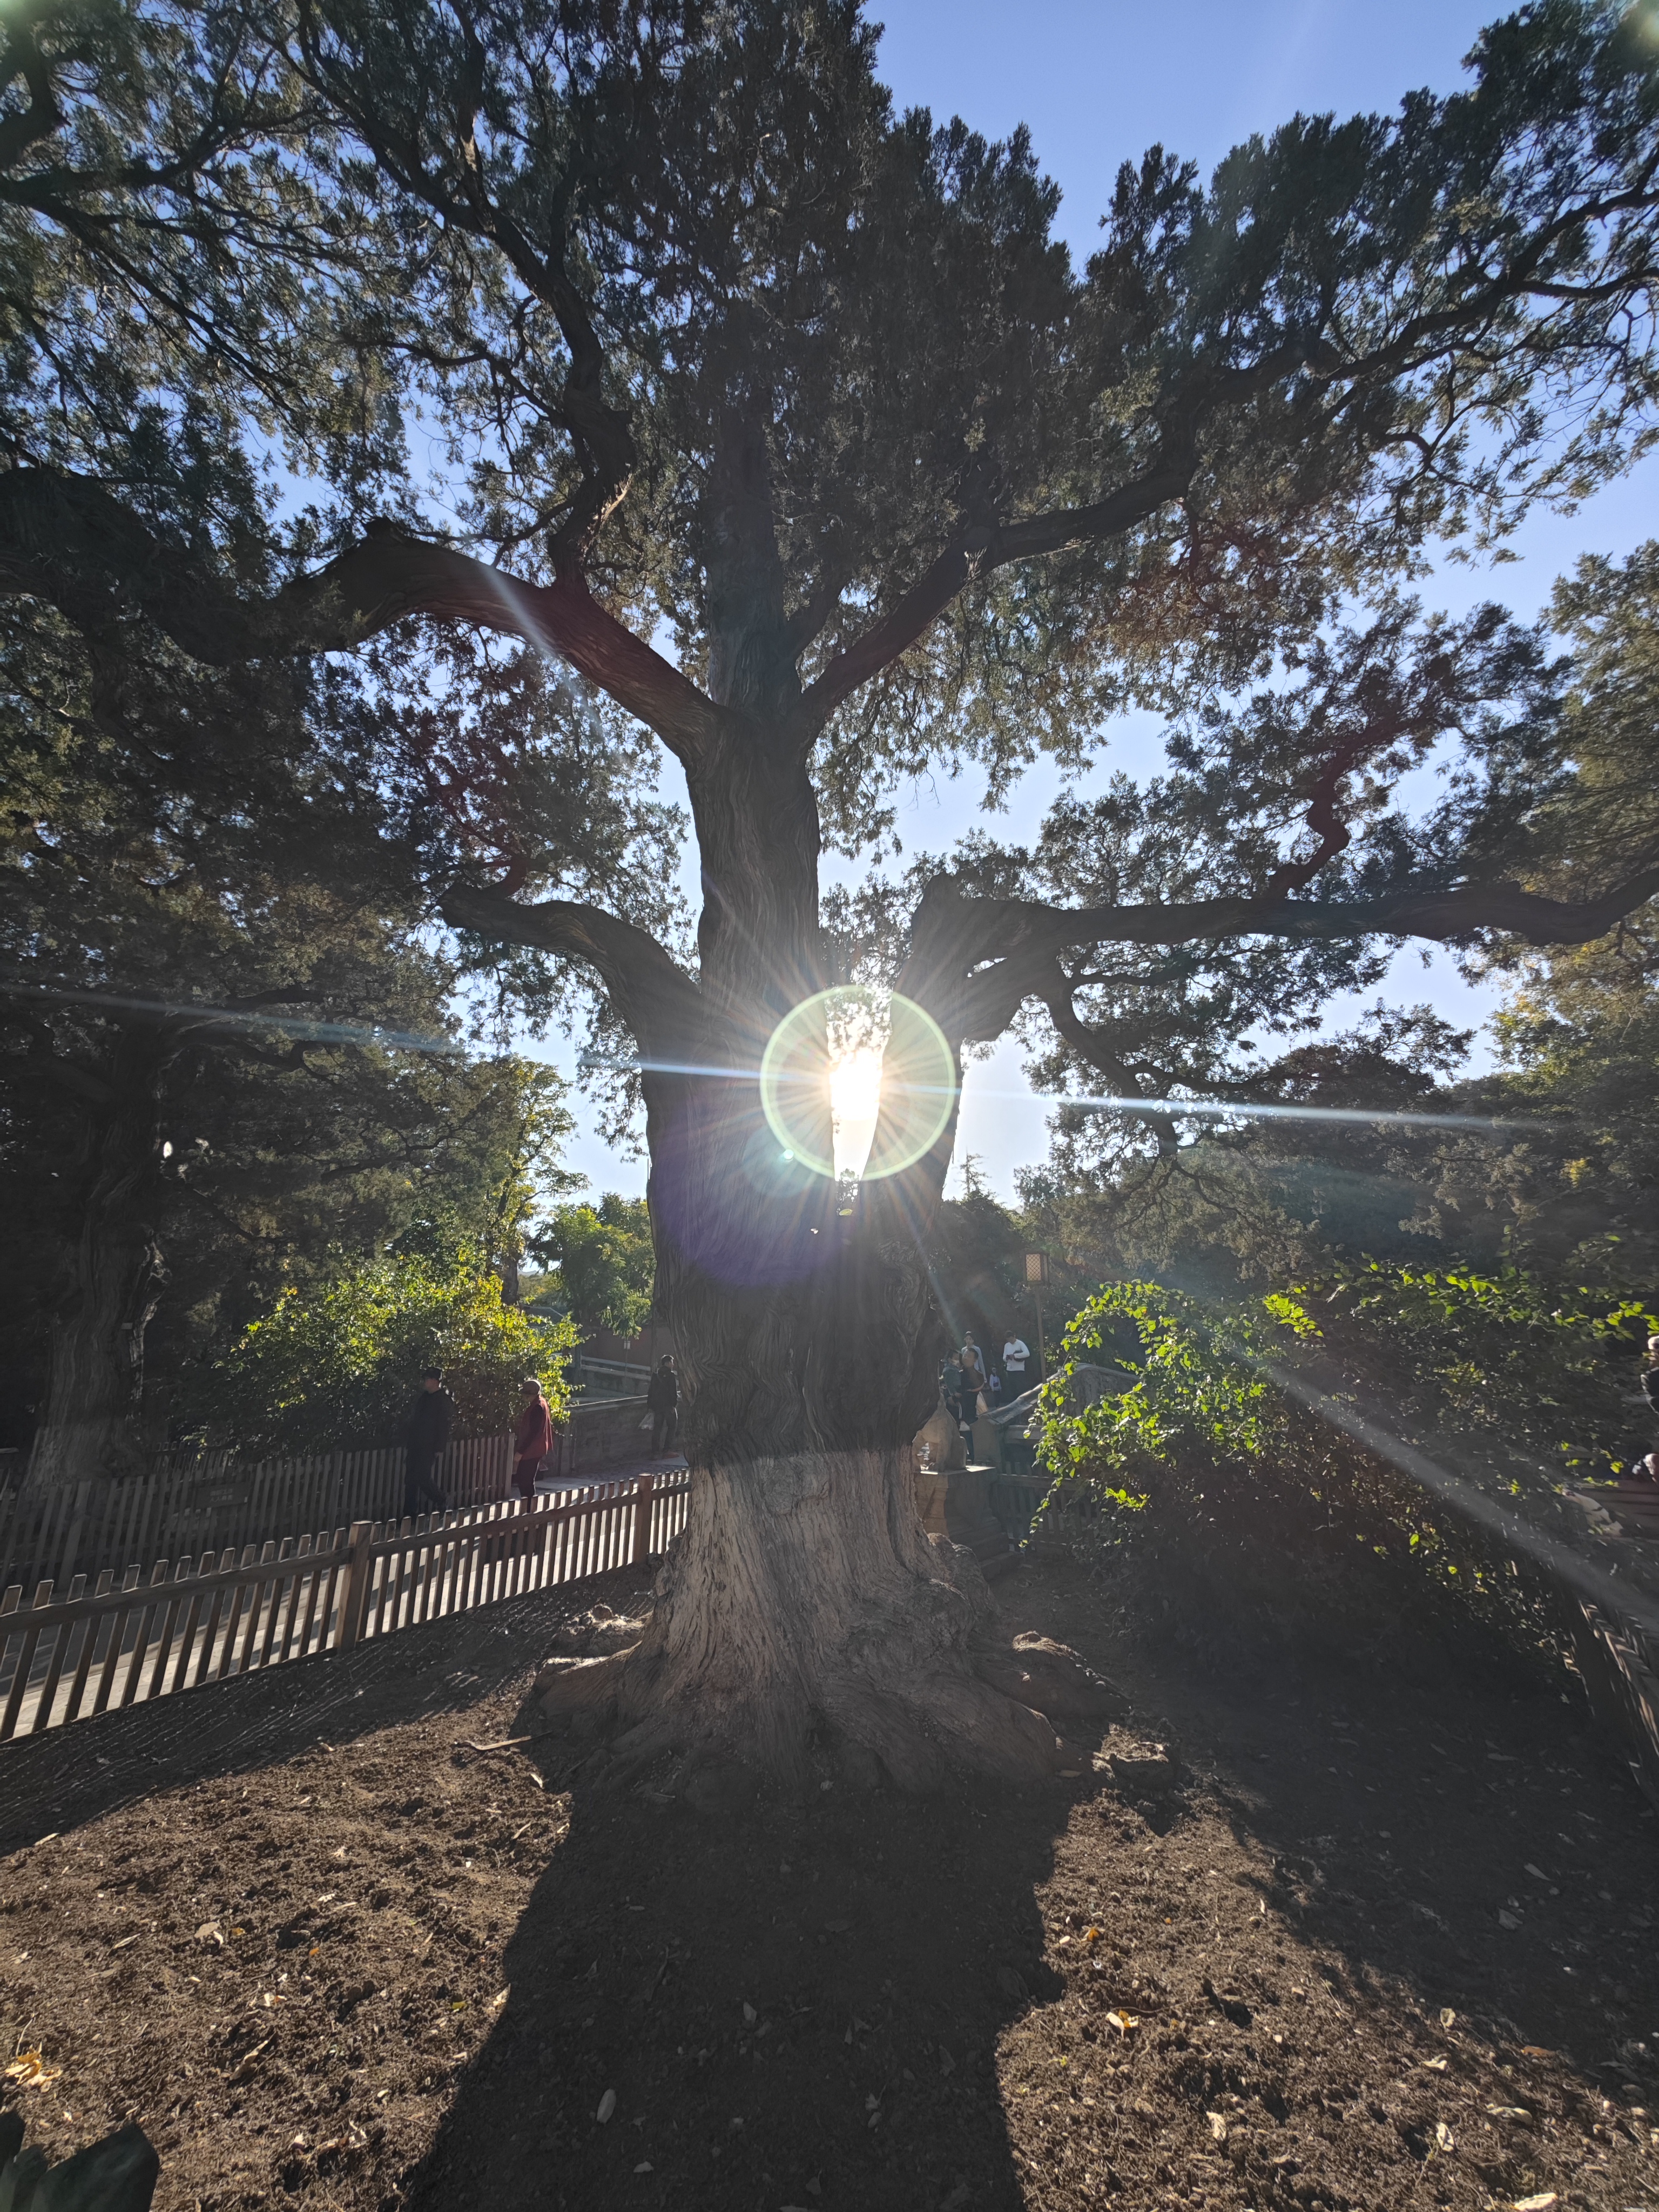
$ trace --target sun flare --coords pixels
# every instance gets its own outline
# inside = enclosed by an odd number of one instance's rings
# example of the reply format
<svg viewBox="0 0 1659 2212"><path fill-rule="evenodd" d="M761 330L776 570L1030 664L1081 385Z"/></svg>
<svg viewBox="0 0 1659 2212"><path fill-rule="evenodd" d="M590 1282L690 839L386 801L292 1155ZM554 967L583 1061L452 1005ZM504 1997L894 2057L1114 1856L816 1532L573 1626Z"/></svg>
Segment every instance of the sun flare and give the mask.
<svg viewBox="0 0 1659 2212"><path fill-rule="evenodd" d="M869 1153L880 1108L883 1062L879 1049L862 1046L843 1054L832 1064L829 1078L836 1174L860 1174Z"/></svg>

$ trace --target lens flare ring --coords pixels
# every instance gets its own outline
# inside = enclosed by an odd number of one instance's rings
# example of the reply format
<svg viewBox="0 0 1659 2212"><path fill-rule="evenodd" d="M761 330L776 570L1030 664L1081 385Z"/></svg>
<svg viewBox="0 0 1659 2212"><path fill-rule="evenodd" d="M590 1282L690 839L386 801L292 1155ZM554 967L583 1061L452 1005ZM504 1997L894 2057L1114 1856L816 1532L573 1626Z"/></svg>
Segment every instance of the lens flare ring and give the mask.
<svg viewBox="0 0 1659 2212"><path fill-rule="evenodd" d="M820 1176L871 1180L901 1173L930 1152L949 1125L957 1103L957 1083L953 1055L942 1030L923 1007L902 995L845 985L819 993L793 1006L775 1029L762 1055L759 1096L767 1123L782 1151Z"/></svg>

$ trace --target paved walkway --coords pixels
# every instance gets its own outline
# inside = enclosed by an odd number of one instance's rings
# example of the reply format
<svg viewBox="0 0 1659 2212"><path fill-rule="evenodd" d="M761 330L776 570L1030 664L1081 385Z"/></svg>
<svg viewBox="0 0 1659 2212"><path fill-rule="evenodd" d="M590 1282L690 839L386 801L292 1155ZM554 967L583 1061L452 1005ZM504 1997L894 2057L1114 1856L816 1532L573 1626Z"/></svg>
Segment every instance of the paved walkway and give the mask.
<svg viewBox="0 0 1659 2212"><path fill-rule="evenodd" d="M684 1472L689 1465L684 1455L677 1455L656 1459L647 1455L629 1457L613 1466L589 1473L584 1472L571 1477L542 1477L537 1483L538 1495L580 1489L594 1483L632 1480L643 1474L660 1476Z"/></svg>

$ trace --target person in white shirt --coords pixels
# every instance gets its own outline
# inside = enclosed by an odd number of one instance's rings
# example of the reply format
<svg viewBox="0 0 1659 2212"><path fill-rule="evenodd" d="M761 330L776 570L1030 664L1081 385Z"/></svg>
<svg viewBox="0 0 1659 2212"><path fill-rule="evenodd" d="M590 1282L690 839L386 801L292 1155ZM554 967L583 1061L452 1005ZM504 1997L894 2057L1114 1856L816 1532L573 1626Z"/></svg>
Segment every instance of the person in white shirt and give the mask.
<svg viewBox="0 0 1659 2212"><path fill-rule="evenodd" d="M1007 1387L1007 1397L1012 1400L1022 1395L1025 1387L1026 1369L1030 1355L1028 1345L1016 1335L1011 1335L1005 1344L1003 1352L1003 1368Z"/></svg>

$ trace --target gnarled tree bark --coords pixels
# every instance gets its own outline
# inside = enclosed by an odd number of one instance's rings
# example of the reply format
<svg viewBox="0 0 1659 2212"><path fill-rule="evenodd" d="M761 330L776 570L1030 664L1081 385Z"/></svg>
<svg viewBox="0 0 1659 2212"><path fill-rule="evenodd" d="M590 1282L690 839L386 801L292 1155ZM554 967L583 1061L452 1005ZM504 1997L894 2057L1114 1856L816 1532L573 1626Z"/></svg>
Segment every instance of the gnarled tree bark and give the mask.
<svg viewBox="0 0 1659 2212"><path fill-rule="evenodd" d="M65 1063L59 1066L60 1090L80 1124L74 1187L61 1201L64 1226L58 1275L48 1295L48 1380L30 1463L31 1482L58 1485L99 1476L126 1477L142 1471L141 1425L145 1334L166 1273L154 1226L161 1137L156 1121L161 1082L181 1043L160 1028L130 1029L121 1036L107 1069L95 1075Z"/></svg>

